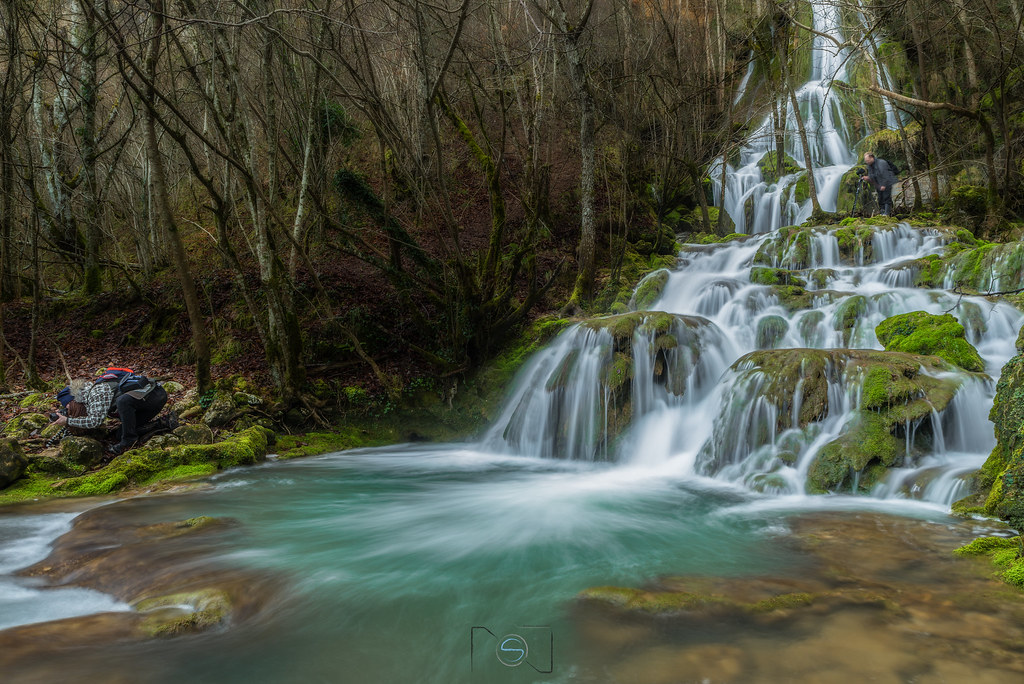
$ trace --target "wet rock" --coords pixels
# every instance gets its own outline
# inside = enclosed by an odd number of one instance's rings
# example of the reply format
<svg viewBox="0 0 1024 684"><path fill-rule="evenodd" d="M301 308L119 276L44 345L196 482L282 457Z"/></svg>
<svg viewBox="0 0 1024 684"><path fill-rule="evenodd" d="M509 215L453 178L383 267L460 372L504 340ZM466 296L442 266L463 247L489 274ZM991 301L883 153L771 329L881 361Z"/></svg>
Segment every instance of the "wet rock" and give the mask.
<svg viewBox="0 0 1024 684"><path fill-rule="evenodd" d="M951 677L990 682L1015 681L1024 676L1018 648L1024 641L1024 597L1001 586L984 560L955 558L950 551L972 535L975 524L949 525L878 514L845 512L808 514L787 518L774 549L785 549L792 564L784 575L749 575L729 579L697 575L662 577L640 587L596 587L582 593L572 607L571 617L588 659L580 664L580 681L603 681L610 672L623 682L734 681L822 682L936 680L938 670Z"/></svg>
<svg viewBox="0 0 1024 684"><path fill-rule="evenodd" d="M716 420L714 436L699 458L699 466L710 475L722 467L747 457L763 447L799 454L807 446L786 441L794 429L804 431L830 416L830 387L843 392L849 383L862 383L861 411L848 424L843 435L820 450L807 476L811 492L847 491L855 480L865 489L885 474L885 469L898 466L906 452L903 431L908 424L918 423L916 447L923 448L929 439L930 422L922 419L946 409L966 376L939 358L902 353L862 350L777 349L757 351L740 358L732 367L737 375L723 401L723 411Z"/></svg>
<svg viewBox="0 0 1024 684"><path fill-rule="evenodd" d="M5 488L23 475L28 463L19 443L14 439L0 439L0 489Z"/></svg>
<svg viewBox="0 0 1024 684"><path fill-rule="evenodd" d="M965 338L965 328L950 314L934 315L921 311L917 311L890 317L884 320L875 329L877 337L886 350L937 356L957 366L973 372L983 372L985 368L984 363L977 351Z"/></svg>
<svg viewBox="0 0 1024 684"><path fill-rule="evenodd" d="M259 397L253 394L245 392L235 392L233 396L233 400L236 406L243 407L256 406L260 406L263 404L263 400Z"/></svg>
<svg viewBox="0 0 1024 684"><path fill-rule="evenodd" d="M151 524L137 521L146 519L144 501L132 500L87 511L75 520L72 530L57 540L48 558L18 573L46 586L59 587L77 586L106 592L136 609L22 626L0 631L0 663L5 681L56 681L67 678L67 672L76 671L84 681L137 682L129 666L119 666L121 659L108 649L125 649L155 638L167 639L240 625L257 616L283 586L281 579L268 573L234 567L215 560L226 542L239 531L239 523L230 519L203 517ZM91 659L81 656L93 653L103 654Z"/></svg>
<svg viewBox="0 0 1024 684"><path fill-rule="evenodd" d="M646 276L638 285L632 296L630 303L630 308L641 311L649 309L658 299L661 295L669 279L670 272L666 269L661 269Z"/></svg>
<svg viewBox="0 0 1024 684"><path fill-rule="evenodd" d="M785 318L775 315L762 317L758 320L756 336L756 346L761 349L771 349L779 346L785 337L789 329L789 323Z"/></svg>

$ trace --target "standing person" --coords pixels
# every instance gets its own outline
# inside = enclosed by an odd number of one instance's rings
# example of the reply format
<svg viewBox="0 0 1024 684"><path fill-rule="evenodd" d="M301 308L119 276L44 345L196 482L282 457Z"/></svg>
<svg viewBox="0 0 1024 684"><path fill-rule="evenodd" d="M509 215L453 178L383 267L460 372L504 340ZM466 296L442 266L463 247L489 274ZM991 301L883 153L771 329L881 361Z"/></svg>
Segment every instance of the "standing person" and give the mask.
<svg viewBox="0 0 1024 684"><path fill-rule="evenodd" d="M865 152L864 159L867 169L867 175L862 176L862 180L866 180L877 189L878 201L881 215L888 216L892 213L892 200L891 196L893 187L898 181L898 177L889 162L884 159L877 159L872 152Z"/></svg>
<svg viewBox="0 0 1024 684"><path fill-rule="evenodd" d="M106 373L93 383L84 378L73 380L69 386L73 400L85 405L85 414L79 417L58 416L56 424L85 429L94 429L102 425L108 416L116 416L121 420L120 441L106 450L111 454L118 455L133 447L141 435L160 429L173 429L177 422L174 414L159 420L154 420L166 403L168 397L165 389L159 383L134 374L128 377Z"/></svg>

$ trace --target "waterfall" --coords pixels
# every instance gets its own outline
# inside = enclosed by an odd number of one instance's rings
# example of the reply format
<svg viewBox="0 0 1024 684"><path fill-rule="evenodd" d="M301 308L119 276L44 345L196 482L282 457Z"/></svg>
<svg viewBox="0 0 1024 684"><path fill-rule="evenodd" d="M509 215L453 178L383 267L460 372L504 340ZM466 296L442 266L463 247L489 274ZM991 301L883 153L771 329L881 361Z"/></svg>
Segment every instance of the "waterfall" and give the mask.
<svg viewBox="0 0 1024 684"><path fill-rule="evenodd" d="M811 215L811 201L801 186L808 164L800 139L796 118L790 111L790 97L782 96L779 102L786 124L783 154L803 170L786 173L781 176L765 178L762 165L775 160L769 153L777 153L774 129L770 114L757 126L740 151L738 165L727 164L724 193L721 185L721 159L710 168L715 204L728 213L739 233L756 234L773 231L784 225L800 224ZM851 149L852 131L835 90L835 82L845 83L847 79L846 65L850 57L848 48L838 49L829 36L841 44L840 13L837 5L823 2L812 2L814 36L808 80L794 92L807 134L810 157L819 201L824 211L836 211L842 175L856 163L856 156Z"/></svg>
<svg viewBox="0 0 1024 684"><path fill-rule="evenodd" d="M792 115L787 117L784 173L776 177L775 138L770 115L755 129L733 163L727 163L725 188L720 186L721 166L711 172L715 199L747 237L718 245L685 245L675 270L652 273L631 301L632 313L576 324L534 357L520 375L502 414L483 441L488 449L536 457L607 461L661 468L680 477L708 478L763 494L801 495L823 491L868 491L877 498L914 498L948 505L962 493L965 475L981 466L994 444L988 416L999 371L1012 355L1024 315L1007 303L914 287L931 256L942 253L951 236L947 229L921 229L908 225L796 228L811 213L810 201L803 197L807 164ZM809 137L810 155L822 208L835 211L841 177L855 162L851 129L833 85L846 80L850 54L826 36L843 42L837 5L813 1L814 42L808 79L795 93ZM890 316L917 311L955 316L983 360L987 375L954 370L947 364L922 357L883 355L874 328ZM877 457L867 465L843 471L848 456L870 440ZM903 392L895 404L879 400L878 392ZM755 69L749 66L736 99L741 100ZM894 127L896 113L886 109L887 124ZM876 375L898 367L892 377Z"/></svg>
<svg viewBox="0 0 1024 684"><path fill-rule="evenodd" d="M920 381L950 383L951 400L893 428L898 460L870 490L877 498L914 498L948 504L962 492L965 475L981 466L994 444L988 416L999 370L1015 352L1014 342L1024 316L1007 303L912 287L915 262L943 250L948 238L941 230L898 225L869 229L829 228L778 231L718 245L686 245L676 270L651 275L665 286L649 310L585 321L567 329L523 368L501 415L484 439L487 449L546 458L601 460L665 468L681 476L710 478L764 494L809 494L809 473L824 448L854 431L874 411L863 408L864 359L881 347L873 329L888 316L915 311L954 314L983 359L989 376L921 367ZM790 356L795 364L788 384L765 372L750 353ZM780 267L803 286L761 284L755 275Z"/></svg>

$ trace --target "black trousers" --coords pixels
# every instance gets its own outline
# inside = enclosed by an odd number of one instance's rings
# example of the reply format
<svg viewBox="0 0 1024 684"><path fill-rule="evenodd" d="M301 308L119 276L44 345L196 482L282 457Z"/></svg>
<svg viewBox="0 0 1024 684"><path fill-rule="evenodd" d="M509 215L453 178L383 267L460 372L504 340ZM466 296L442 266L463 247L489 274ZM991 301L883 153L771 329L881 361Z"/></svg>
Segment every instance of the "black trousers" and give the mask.
<svg viewBox="0 0 1024 684"><path fill-rule="evenodd" d="M146 433L157 426L148 424L160 413L166 403L168 398L166 391L161 385L158 385L142 399L137 399L129 394L122 394L115 402L116 410L121 422L121 435L118 447L127 448L135 444L138 439L140 433Z"/></svg>
<svg viewBox="0 0 1024 684"><path fill-rule="evenodd" d="M884 191L880 189L877 191L878 197L879 210L882 215L891 215L892 211L892 187L887 185Z"/></svg>

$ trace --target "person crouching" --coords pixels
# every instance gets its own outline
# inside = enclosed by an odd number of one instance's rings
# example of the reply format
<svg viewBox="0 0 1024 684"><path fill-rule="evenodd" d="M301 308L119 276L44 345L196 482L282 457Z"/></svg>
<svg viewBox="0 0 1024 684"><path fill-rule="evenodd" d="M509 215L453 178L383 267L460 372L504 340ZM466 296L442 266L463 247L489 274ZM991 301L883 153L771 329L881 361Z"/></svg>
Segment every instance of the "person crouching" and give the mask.
<svg viewBox="0 0 1024 684"><path fill-rule="evenodd" d="M121 420L120 439L116 444L108 447L107 452L113 455L118 455L131 448L137 443L140 435L171 426L164 424L170 419L154 420L166 404L168 396L163 386L154 381L149 381L140 388L122 392L118 382L95 382L82 378L70 382L70 390L74 401L79 402L85 406L85 414L79 417L59 416L54 423L80 429L94 429L100 427L109 416L116 416Z"/></svg>

